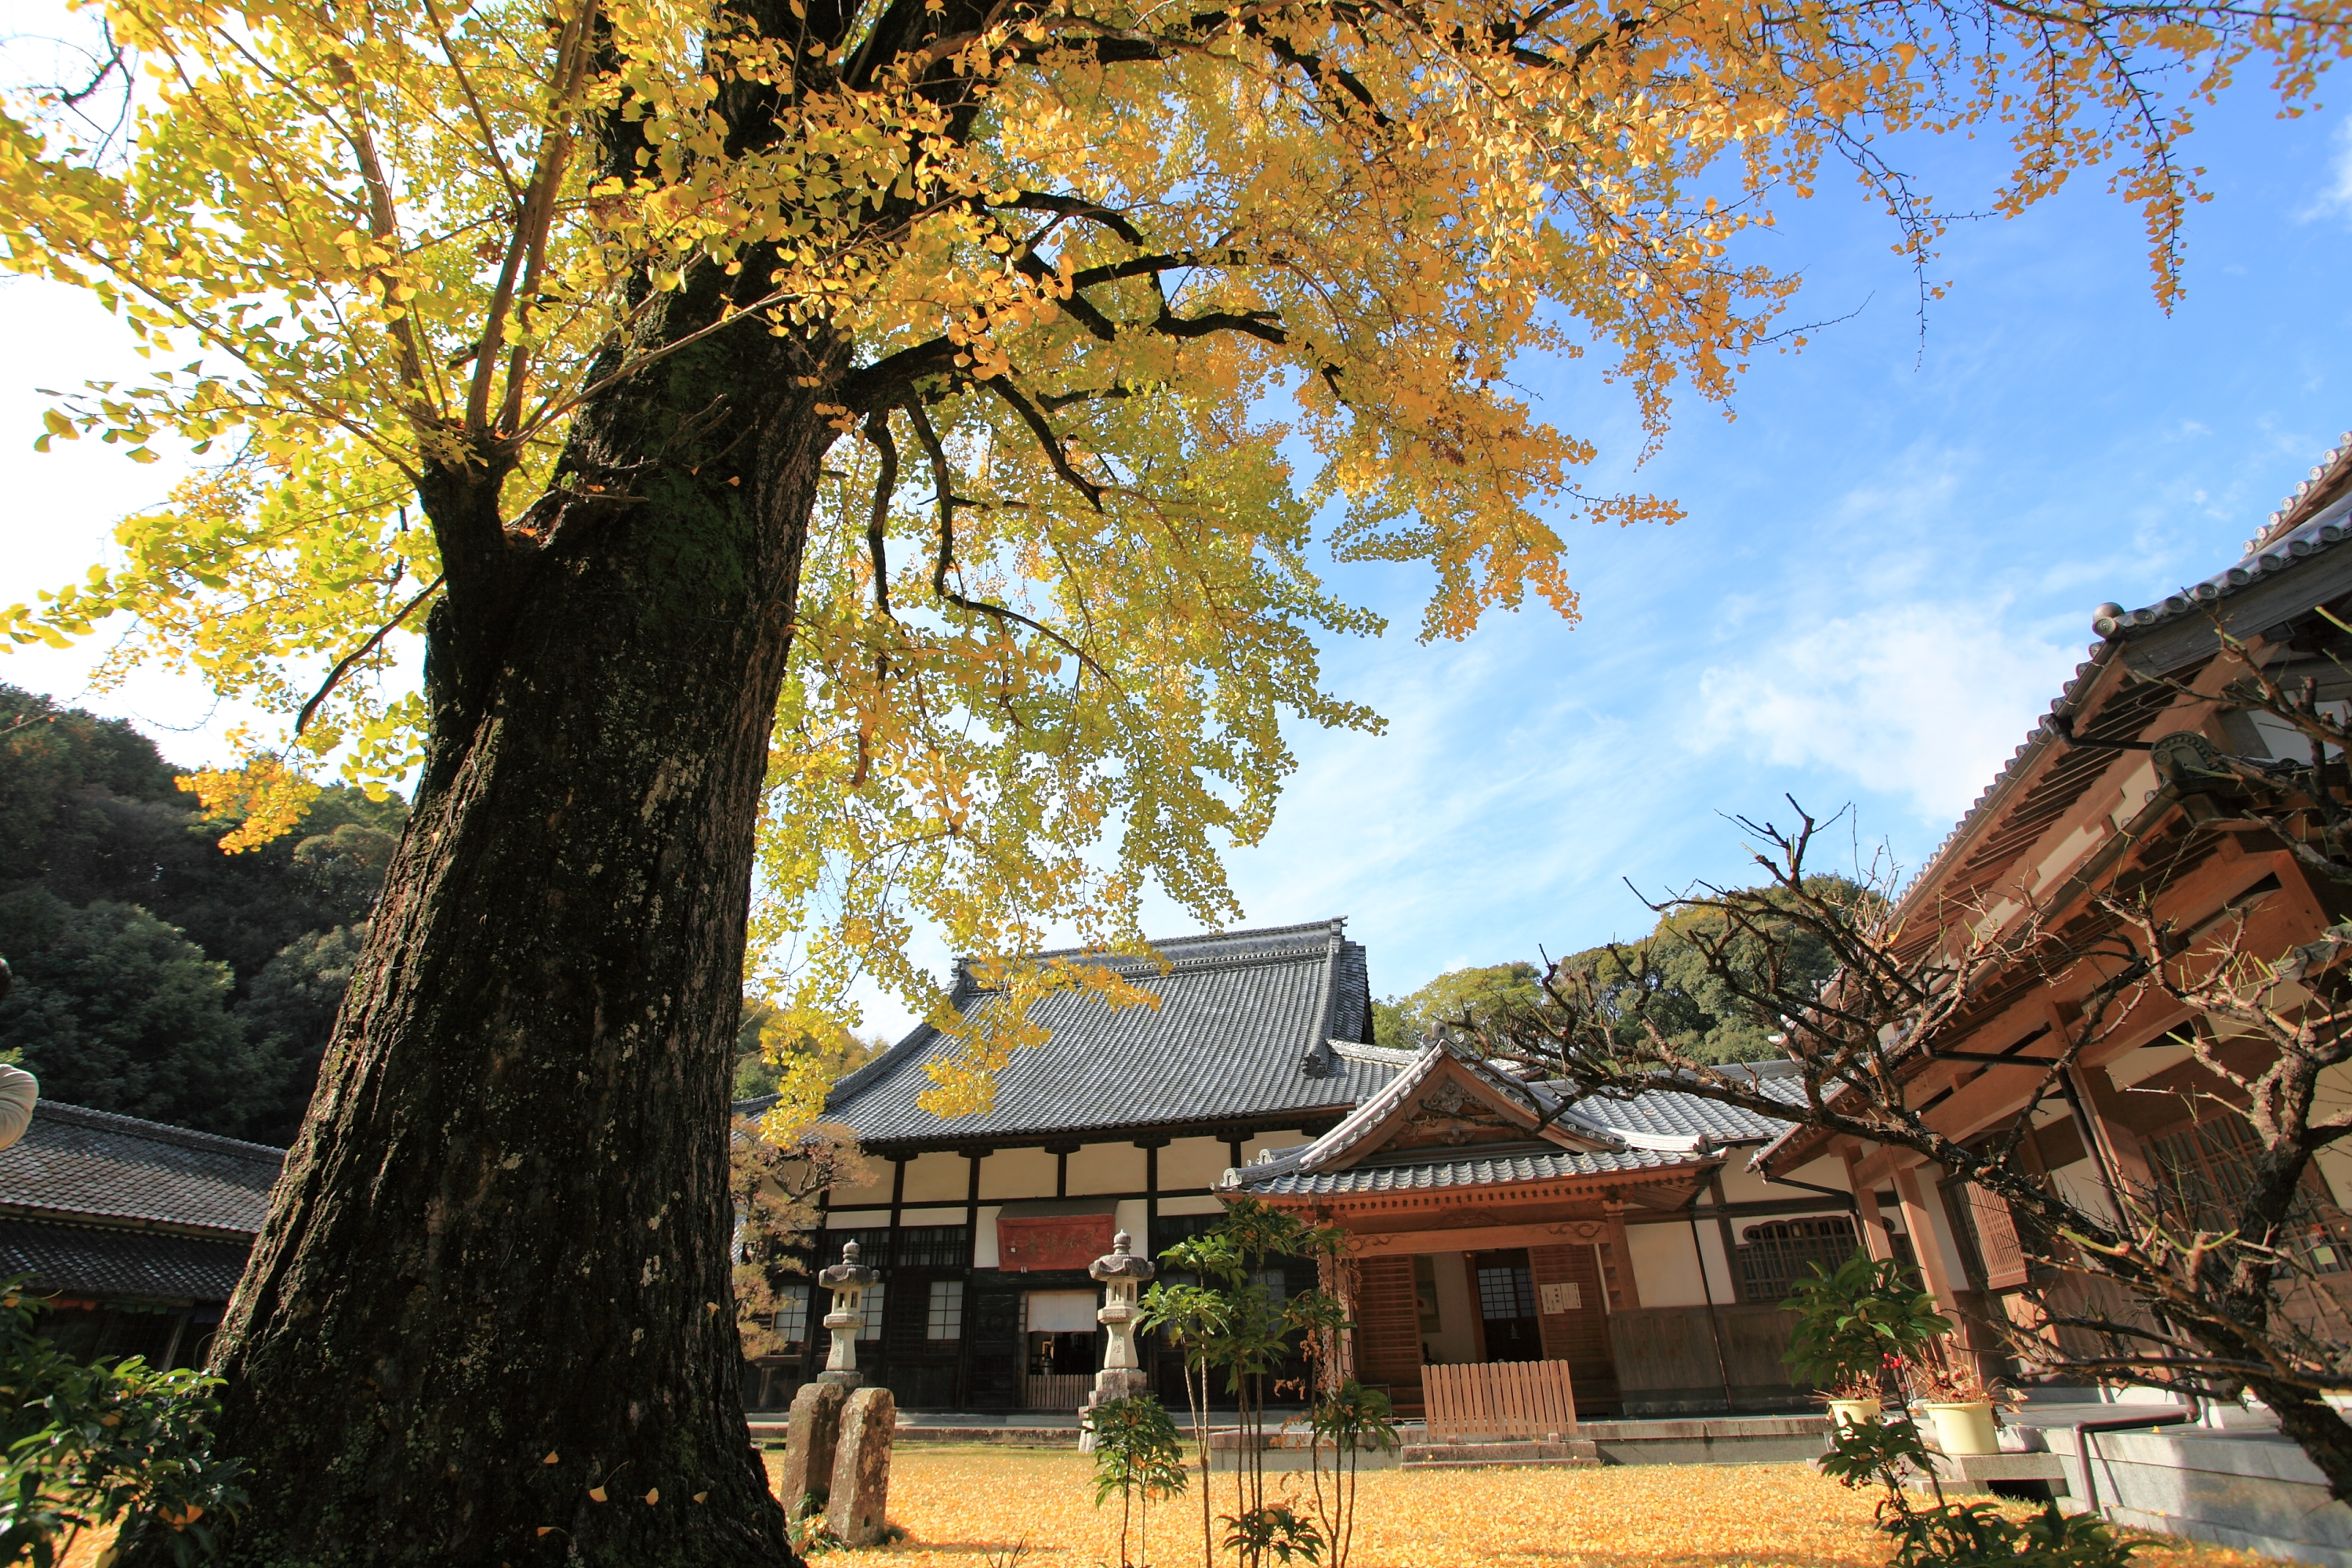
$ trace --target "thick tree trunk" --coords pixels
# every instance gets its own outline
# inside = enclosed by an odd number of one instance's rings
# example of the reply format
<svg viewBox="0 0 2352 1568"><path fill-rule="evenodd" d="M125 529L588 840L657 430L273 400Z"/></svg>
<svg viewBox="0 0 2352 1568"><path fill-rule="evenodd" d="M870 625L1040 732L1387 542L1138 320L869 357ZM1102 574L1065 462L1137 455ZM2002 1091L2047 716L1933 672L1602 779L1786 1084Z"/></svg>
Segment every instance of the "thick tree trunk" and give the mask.
<svg viewBox="0 0 2352 1568"><path fill-rule="evenodd" d="M452 575L428 633L434 738L418 797L310 1113L214 1358L228 1379L223 1447L252 1465L253 1504L231 1538L235 1562L772 1565L790 1561L783 1518L747 1439L730 1289L728 1094L757 804L819 458L831 435L789 375L807 361L755 330L661 363L583 419L541 529L500 535L490 498L449 481L425 493Z"/></svg>

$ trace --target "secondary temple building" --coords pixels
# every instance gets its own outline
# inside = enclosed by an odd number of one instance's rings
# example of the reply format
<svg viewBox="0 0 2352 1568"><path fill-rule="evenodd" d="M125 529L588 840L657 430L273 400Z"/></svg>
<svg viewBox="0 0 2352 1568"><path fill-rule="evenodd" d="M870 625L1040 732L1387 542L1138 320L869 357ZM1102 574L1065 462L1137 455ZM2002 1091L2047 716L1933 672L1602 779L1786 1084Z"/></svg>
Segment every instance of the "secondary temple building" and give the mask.
<svg viewBox="0 0 2352 1568"><path fill-rule="evenodd" d="M1419 1408L1423 1364L1542 1359L1569 1362L1584 1415L1783 1407L1803 1402L1781 1364L1789 1318L1775 1306L1809 1261L1839 1262L1858 1245L1854 1202L1835 1156L1759 1177L1746 1163L1782 1125L1672 1092L1560 1107L1551 1090L1438 1042L1411 1053L1372 1046L1366 954L1333 921L1158 942L1158 960L1103 958L1160 1001L1115 1010L1089 994L1056 993L1034 1009L1052 1040L1013 1057L990 1114L942 1121L919 1107L928 1066L955 1046L926 1025L837 1086L826 1106L887 1172L881 1184L835 1195L821 1240L824 1262L853 1239L883 1279L866 1297L858 1364L908 1408L1076 1410L1100 1362L1088 1266L1123 1229L1150 1255L1215 1224L1228 1198L1244 1194L1346 1227L1351 1243L1336 1283L1353 1304L1355 1370L1409 1411ZM751 1365L746 1396L756 1408L778 1409L820 1364L824 1303L801 1295L779 1318L792 1351ZM1148 1347L1163 1399L1182 1405L1178 1360ZM992 1006L992 995L963 973L954 1000L968 1015ZM1279 1271L1293 1291L1316 1282L1316 1264L1295 1258Z"/></svg>

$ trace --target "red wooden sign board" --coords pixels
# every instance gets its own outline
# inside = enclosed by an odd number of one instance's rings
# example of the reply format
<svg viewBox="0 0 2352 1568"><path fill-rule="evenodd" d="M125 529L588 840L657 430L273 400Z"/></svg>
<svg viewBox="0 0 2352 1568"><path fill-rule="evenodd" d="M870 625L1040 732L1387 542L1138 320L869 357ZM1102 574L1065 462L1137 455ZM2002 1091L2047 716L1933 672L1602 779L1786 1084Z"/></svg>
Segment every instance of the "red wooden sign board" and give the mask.
<svg viewBox="0 0 2352 1568"><path fill-rule="evenodd" d="M1115 1217L1108 1215L1015 1217L1000 1217L997 1223L1000 1268L1007 1271L1085 1268L1110 1250L1115 1230Z"/></svg>

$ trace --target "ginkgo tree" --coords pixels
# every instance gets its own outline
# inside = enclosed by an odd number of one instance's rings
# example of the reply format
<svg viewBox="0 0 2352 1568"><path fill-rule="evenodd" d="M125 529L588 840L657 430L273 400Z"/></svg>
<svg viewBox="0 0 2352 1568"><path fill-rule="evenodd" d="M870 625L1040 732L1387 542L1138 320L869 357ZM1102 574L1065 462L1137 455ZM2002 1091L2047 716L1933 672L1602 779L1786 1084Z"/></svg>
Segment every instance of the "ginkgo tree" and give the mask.
<svg viewBox="0 0 2352 1568"><path fill-rule="evenodd" d="M44 439L187 443L203 463L163 506L124 523L118 563L5 616L15 638L68 639L128 616L128 656L181 660L283 722L247 733L248 765L196 781L259 837L291 820L326 766L378 785L413 767L415 804L304 1128L215 1355L229 1380L222 1440L256 1480L232 1550L246 1561L719 1563L782 1559L783 1521L745 1450L730 1289L727 1080L749 926L788 1015L832 1007L855 973L927 995L904 939L929 920L1012 995L983 1028L940 1010L968 1047L929 1096L942 1115L977 1110L1039 991L1113 981L1018 960L1049 922L1127 946L1148 885L1205 921L1233 913L1217 856L1265 832L1288 762L1283 722L1374 728L1375 714L1322 688L1318 644L1379 624L1324 585L1318 559L1423 563L1433 580L1421 634L1453 637L1530 597L1573 616L1559 520L1672 521L1669 501L1580 489L1594 447L1547 425L1505 380L1515 360L1595 353L1659 440L1675 396L1720 399L1776 331L1795 283L1745 254L1745 238L1840 163L1888 205L1894 242L1924 268L1943 222L1893 161L1901 134L1999 127L2015 153L1994 205L2014 213L2080 171L2103 170L2146 216L2160 298L2177 287L2189 106L2254 68L2293 106L2347 46L2343 0L2192 4L1457 0L96 0L108 38L87 80L13 89L0 128L0 250L9 269L91 289L153 353L153 374L59 397ZM402 697L376 679L404 637L423 636L423 691Z"/></svg>

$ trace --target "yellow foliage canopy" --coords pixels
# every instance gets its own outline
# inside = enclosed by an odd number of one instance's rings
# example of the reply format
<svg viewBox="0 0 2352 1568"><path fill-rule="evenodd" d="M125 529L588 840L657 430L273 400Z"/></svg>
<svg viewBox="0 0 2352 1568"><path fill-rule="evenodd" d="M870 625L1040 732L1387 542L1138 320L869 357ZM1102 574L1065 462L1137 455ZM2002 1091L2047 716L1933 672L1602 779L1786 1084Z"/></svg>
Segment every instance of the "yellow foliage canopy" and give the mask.
<svg viewBox="0 0 2352 1568"><path fill-rule="evenodd" d="M247 740L255 767L200 783L267 832L328 763L378 788L415 763L427 714L371 683L441 585L446 537L415 514L438 476L489 476L511 549L538 546L570 507L635 502L628 474L560 471L555 458L583 406L710 334L769 332L821 346L803 384L835 437L803 553L793 657L775 734L753 938L781 1006L813 1021L866 973L966 1029L904 949L919 919L981 955L1032 951L1050 923L1128 949L1147 883L1207 922L1234 914L1218 852L1265 833L1289 763L1281 719L1373 730L1377 716L1321 689L1317 639L1379 626L1318 581L1310 560L1423 562L1434 576L1420 635L1452 638L1529 596L1575 616L1558 518L1672 521L1669 501L1576 489L1594 447L1542 421L1503 379L1516 359L1600 350L1658 440L1677 392L1726 399L1795 285L1738 254L1742 237L1842 158L1887 203L1900 247L1924 266L1942 222L1885 159L1891 134L1999 126L2015 153L1998 206L2011 213L2093 168L2145 213L2160 298L2172 297L2188 179L2172 157L2188 113L2253 60L2291 104L2347 47L2342 3L2012 5L2001 0L1721 0L1629 5L1595 0L98 0L118 50L97 84L136 82L127 132L100 131L88 95L18 86L0 119L0 265L90 289L171 368L62 400L42 437L116 441L142 458L167 433L226 458L121 529L124 563L0 615L10 637L59 641L126 614L141 627L124 657L174 659L289 721ZM1015 1004L932 1090L945 1114L983 1107L987 1073L1029 1037ZM1062 984L1140 999L1093 970L1011 963L1000 975L1016 1003ZM691 331L649 330L665 303L719 283Z"/></svg>

